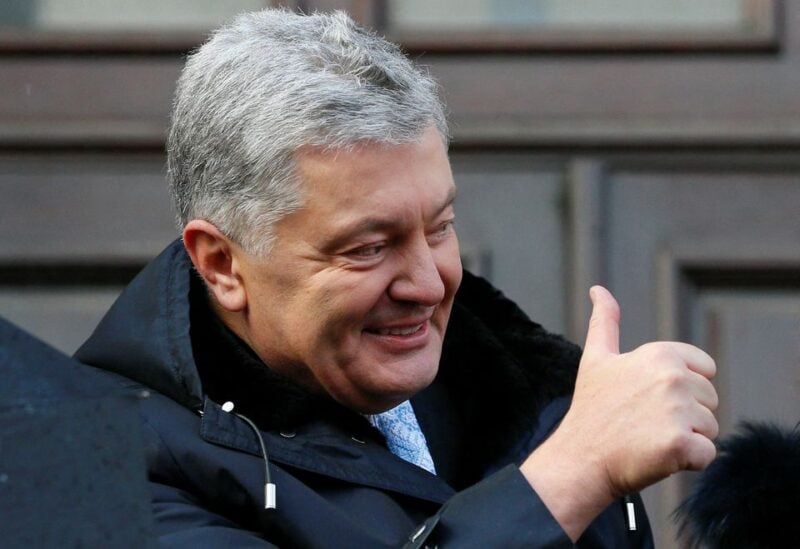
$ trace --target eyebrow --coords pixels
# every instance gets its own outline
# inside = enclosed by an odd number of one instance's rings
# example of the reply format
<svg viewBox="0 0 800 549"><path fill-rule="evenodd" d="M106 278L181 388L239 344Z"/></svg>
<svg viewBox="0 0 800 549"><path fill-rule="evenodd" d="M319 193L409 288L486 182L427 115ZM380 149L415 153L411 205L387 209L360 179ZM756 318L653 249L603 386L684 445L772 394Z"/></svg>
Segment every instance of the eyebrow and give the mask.
<svg viewBox="0 0 800 549"><path fill-rule="evenodd" d="M367 217L344 229L325 244L325 248L336 248L346 243L361 234L376 232L384 232L395 228L402 224L395 220L378 217ZM441 213L454 204L457 194L456 186L452 186L447 195L440 205L435 211L432 218L438 217Z"/></svg>

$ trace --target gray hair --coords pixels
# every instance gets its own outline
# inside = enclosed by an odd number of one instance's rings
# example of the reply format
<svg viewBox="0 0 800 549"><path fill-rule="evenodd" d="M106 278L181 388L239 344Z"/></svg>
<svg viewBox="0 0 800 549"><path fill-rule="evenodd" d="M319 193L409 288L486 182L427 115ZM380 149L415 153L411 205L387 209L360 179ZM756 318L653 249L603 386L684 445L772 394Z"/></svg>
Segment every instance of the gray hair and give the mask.
<svg viewBox="0 0 800 549"><path fill-rule="evenodd" d="M300 15L283 10L266 10L241 15L215 32L211 39L190 56L178 82L167 146L170 185L181 228L192 219L206 219L251 254L267 255L274 239L273 224L302 205L299 184L295 175L294 154L304 145L348 149L365 140L397 145L417 141L428 127L434 124L446 145L449 133L436 82L405 57L397 46L361 28L343 13Z"/></svg>

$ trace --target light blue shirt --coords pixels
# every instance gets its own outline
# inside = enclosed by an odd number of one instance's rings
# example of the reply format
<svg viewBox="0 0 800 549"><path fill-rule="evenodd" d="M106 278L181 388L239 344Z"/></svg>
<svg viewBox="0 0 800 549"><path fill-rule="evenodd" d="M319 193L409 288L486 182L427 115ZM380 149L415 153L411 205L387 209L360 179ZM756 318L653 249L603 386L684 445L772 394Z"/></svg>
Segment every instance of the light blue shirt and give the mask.
<svg viewBox="0 0 800 549"><path fill-rule="evenodd" d="M370 423L384 435L389 449L395 455L436 475L435 467L424 435L420 427L410 402L407 400L396 407L379 414L366 416Z"/></svg>

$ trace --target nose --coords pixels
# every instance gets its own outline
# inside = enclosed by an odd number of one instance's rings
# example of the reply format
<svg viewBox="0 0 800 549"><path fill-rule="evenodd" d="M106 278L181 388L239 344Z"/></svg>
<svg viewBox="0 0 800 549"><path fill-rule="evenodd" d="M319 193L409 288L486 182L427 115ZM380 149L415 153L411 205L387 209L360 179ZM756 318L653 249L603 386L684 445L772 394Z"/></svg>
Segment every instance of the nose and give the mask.
<svg viewBox="0 0 800 549"><path fill-rule="evenodd" d="M410 303L431 307L440 304L445 296L445 286L437 264L435 254L424 237L409 245L399 259L400 263L398 275L389 287L389 295L394 301Z"/></svg>

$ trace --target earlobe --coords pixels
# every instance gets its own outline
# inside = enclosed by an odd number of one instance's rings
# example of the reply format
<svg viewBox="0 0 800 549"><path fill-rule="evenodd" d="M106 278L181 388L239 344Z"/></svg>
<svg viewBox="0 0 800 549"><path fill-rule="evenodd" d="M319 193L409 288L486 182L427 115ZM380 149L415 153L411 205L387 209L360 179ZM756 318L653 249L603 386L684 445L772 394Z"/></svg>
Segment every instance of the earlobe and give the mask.
<svg viewBox="0 0 800 549"><path fill-rule="evenodd" d="M246 306L246 291L239 272L236 245L215 226L204 220L195 219L189 222L183 230L183 241L187 251L196 270L203 278L220 306L227 311L236 312L243 310Z"/></svg>

